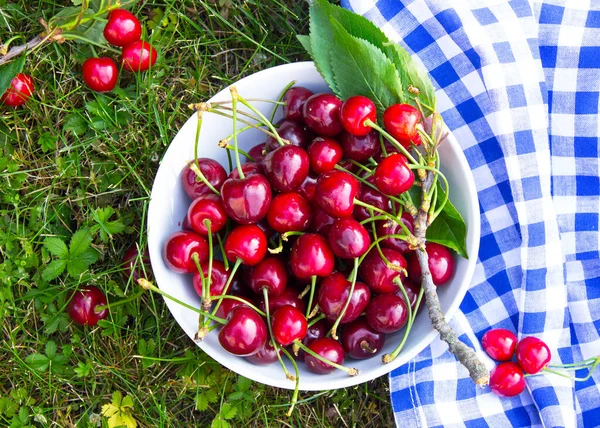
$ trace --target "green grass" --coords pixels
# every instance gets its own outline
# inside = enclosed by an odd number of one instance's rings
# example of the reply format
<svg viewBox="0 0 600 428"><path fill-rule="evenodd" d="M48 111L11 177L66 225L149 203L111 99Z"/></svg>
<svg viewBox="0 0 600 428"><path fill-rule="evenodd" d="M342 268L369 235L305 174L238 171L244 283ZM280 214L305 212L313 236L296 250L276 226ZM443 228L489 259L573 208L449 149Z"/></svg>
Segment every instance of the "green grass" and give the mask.
<svg viewBox="0 0 600 428"><path fill-rule="evenodd" d="M149 36L162 55L153 71L139 75L122 73L118 89L107 95L94 94L83 86L80 71L84 58L107 51L80 43L47 44L29 55L24 70L35 78L36 94L22 109L0 109L0 319L2 326L0 362L0 426L98 426L108 426L108 418L100 416L102 406L112 402L114 392L126 397L123 410L142 426L228 426L286 426L386 426L393 423L386 377L345 390L300 394L300 401L291 419L285 416L292 393L248 381L225 369L197 348L177 325L159 296L148 293L112 310L108 319L97 328L82 328L69 322L64 310L70 292L87 283L103 288L112 303L140 293L136 286L123 280L119 265L123 252L134 243L145 246L145 216L157 163L173 137L189 115L188 103L203 101L228 84L264 68L308 58L294 36L307 31L307 8L305 2L289 0L209 1L174 1L137 3L131 10L144 20L146 32L151 19L162 14L169 19ZM99 259L86 270L47 281L41 275L54 258L43 245L45 237L56 236L67 242L77 230L88 230ZM0 2L0 43L19 33L27 40L40 33L39 18L49 19L70 2L55 0ZM106 207L116 210L110 217L113 234L100 236L98 218L111 214Z"/></svg>

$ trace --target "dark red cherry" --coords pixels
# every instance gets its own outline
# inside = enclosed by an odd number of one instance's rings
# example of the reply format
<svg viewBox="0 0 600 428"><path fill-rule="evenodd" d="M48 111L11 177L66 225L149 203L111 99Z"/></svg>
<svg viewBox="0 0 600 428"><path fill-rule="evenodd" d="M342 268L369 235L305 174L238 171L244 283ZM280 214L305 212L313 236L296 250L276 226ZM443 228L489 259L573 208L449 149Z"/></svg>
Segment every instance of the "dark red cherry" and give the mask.
<svg viewBox="0 0 600 428"><path fill-rule="evenodd" d="M112 45L122 47L129 45L139 40L141 36L142 30L140 22L135 15L124 9L115 9L110 11L107 17L108 21L103 30L105 39Z"/></svg>
<svg viewBox="0 0 600 428"><path fill-rule="evenodd" d="M269 180L274 190L281 192L288 192L296 190L303 182L307 177L309 170L309 159L308 155L304 149L291 145L286 145L278 148L267 154L264 161L264 167L266 176Z"/></svg>
<svg viewBox="0 0 600 428"><path fill-rule="evenodd" d="M7 106L16 107L22 105L30 98L34 91L35 85L32 77L23 73L18 73L11 81L10 85L2 95L0 98L0 103Z"/></svg>
<svg viewBox="0 0 600 428"><path fill-rule="evenodd" d="M89 88L97 92L106 92L111 91L115 87L118 77L118 71L117 66L113 59L106 57L102 58L89 58L84 61L82 68L82 73L84 81Z"/></svg>
<svg viewBox="0 0 600 428"><path fill-rule="evenodd" d="M318 233L324 236L327 236L332 226L337 219L336 217L333 217L328 214L318 206L313 206L312 212L313 214L312 220L308 230Z"/></svg>
<svg viewBox="0 0 600 428"><path fill-rule="evenodd" d="M196 173L192 170L191 170L189 164L183 168L181 175L184 190L189 197L193 200L204 194L210 194L214 193L207 185L203 183L201 179L197 177ZM199 158L198 161L200 166L200 170L211 185L218 191L219 191L222 185L227 178L227 174L224 168L215 160L207 158Z"/></svg>
<svg viewBox="0 0 600 428"><path fill-rule="evenodd" d="M227 317L227 322L220 330L218 336L219 342L226 351L238 356L247 356L252 355L258 352L264 347L267 340L267 327L261 316L252 309L244 306L240 306L233 309Z"/></svg>
<svg viewBox="0 0 600 428"><path fill-rule="evenodd" d="M134 72L147 70L156 63L157 57L157 51L147 42L141 40L125 46L122 50L121 63L124 70Z"/></svg>
<svg viewBox="0 0 600 428"><path fill-rule="evenodd" d="M193 201L188 210L187 219L188 219L188 223L193 230L204 236L208 236L208 229L204 222L206 221L210 222L210 229L211 233L215 233L221 230L226 224L228 217L219 196L215 194L207 194L199 197Z"/></svg>
<svg viewBox="0 0 600 428"><path fill-rule="evenodd" d="M322 137L316 137L308 148L308 154L312 171L319 174L333 170L336 164L341 161L342 157L343 157L342 148L338 142L332 138Z"/></svg>
<svg viewBox="0 0 600 428"><path fill-rule="evenodd" d="M258 174L254 174L242 179L236 179L230 178L226 180L221 188L221 199L226 212L235 222L242 224L253 224L259 222L267 213L271 203L272 191L269 182L265 176Z"/></svg>
<svg viewBox="0 0 600 428"><path fill-rule="evenodd" d="M263 218L262 220L255 224L265 233L267 240L270 240L275 234L276 233L271 227L268 223L267 219Z"/></svg>
<svg viewBox="0 0 600 428"><path fill-rule="evenodd" d="M193 273L198 270L192 256L197 253L200 264L209 258L209 248L206 239L194 232L184 231L173 233L166 242L163 251L163 257L168 267L173 271L179 273Z"/></svg>
<svg viewBox="0 0 600 428"><path fill-rule="evenodd" d="M299 194L303 196L307 201L311 203L314 201L314 197L317 179L318 177L309 172L309 173L305 179L302 183L296 190Z"/></svg>
<svg viewBox="0 0 600 428"><path fill-rule="evenodd" d="M549 348L545 342L535 337L530 336L521 339L516 346L516 357L520 366L526 373L533 374L539 373L542 370L550 363L551 357L551 353Z"/></svg>
<svg viewBox="0 0 600 428"><path fill-rule="evenodd" d="M418 110L409 104L395 104L386 109L383 116L383 121L385 128L395 139L404 144L415 138L418 134L417 130L417 126L421 121L421 116Z"/></svg>
<svg viewBox="0 0 600 428"><path fill-rule="evenodd" d="M388 267L376 249L372 249L362 262L359 268L359 272L360 276L373 292L381 294L390 293L395 293L399 290L399 286L393 282L397 278L403 280L406 276L399 270L394 270ZM380 248L383 254L391 265L401 269L406 269L407 265L406 259L399 252L386 248Z"/></svg>
<svg viewBox="0 0 600 428"><path fill-rule="evenodd" d="M383 220L378 222L376 228L378 237L395 234L400 235L406 235L406 233L400 224L392 220ZM413 251L409 248L409 244L405 241L399 238L389 237L380 242L381 246L395 250L403 254L407 254ZM401 216L400 220L412 234L414 230L414 218L407 212L403 212Z"/></svg>
<svg viewBox="0 0 600 428"><path fill-rule="evenodd" d="M266 257L253 268L248 285L253 292L259 295L263 296L263 289L267 289L270 297L279 295L283 292L287 285L288 277L285 264L278 258L274 257Z"/></svg>
<svg viewBox="0 0 600 428"><path fill-rule="evenodd" d="M352 159L358 162L364 162L370 158L375 156L380 152L381 148L377 131L373 131L363 136L356 136L346 132L342 132L339 137L341 146L342 146L344 158Z"/></svg>
<svg viewBox="0 0 600 428"><path fill-rule="evenodd" d="M266 151L266 143L261 143L251 148L248 152L248 153L251 157L253 160L253 162L258 164L262 164L263 161L266 154L265 149Z"/></svg>
<svg viewBox="0 0 600 428"><path fill-rule="evenodd" d="M210 296L218 296L222 294L230 274L229 270L226 270L223 262L213 258L210 283ZM193 275L193 285L195 290L199 297L203 297L202 292L202 279L200 274L197 270ZM201 264L202 274L206 279L209 269L209 264L207 260ZM232 292L230 283L228 294Z"/></svg>
<svg viewBox="0 0 600 428"><path fill-rule="evenodd" d="M313 92L306 88L300 86L296 86L289 89L285 94L283 98L284 105L283 108L283 117L289 120L299 121L303 119L302 115L302 111L305 101L313 95Z"/></svg>
<svg viewBox="0 0 600 428"><path fill-rule="evenodd" d="M364 316L358 318L344 326L341 333L341 342L347 355L355 359L366 359L371 357L381 351L385 343L385 334L376 331L370 327Z"/></svg>
<svg viewBox="0 0 600 428"><path fill-rule="evenodd" d="M352 215L354 208L354 201L360 190L360 182L350 174L342 171L335 170L330 172L320 175L315 190L315 203L326 212L333 217L348 217Z"/></svg>
<svg viewBox="0 0 600 428"><path fill-rule="evenodd" d="M512 397L520 394L525 388L524 374L519 365L513 362L504 362L495 367L490 373L490 389L497 395L503 397Z"/></svg>
<svg viewBox="0 0 600 428"><path fill-rule="evenodd" d="M401 329L406 323L408 319L408 311L407 306L404 300L395 294L383 294L372 298L367 307L365 313L368 324L376 331L382 333L392 333Z"/></svg>
<svg viewBox="0 0 600 428"><path fill-rule="evenodd" d="M428 242L426 244L426 249L429 259L428 263L434 285L439 286L446 284L453 276L455 269L455 262L453 254L448 248L436 243ZM409 258L408 269L409 275L412 280L419 283L421 279L421 269L416 254L414 254Z"/></svg>
<svg viewBox="0 0 600 428"><path fill-rule="evenodd" d="M375 105L368 97L360 96L353 96L346 99L341 106L339 114L341 123L346 132L356 136L364 136L370 133L372 130L371 126L365 125L365 121L368 119L373 122L377 122L377 114Z"/></svg>
<svg viewBox="0 0 600 428"><path fill-rule="evenodd" d="M483 336L481 340L482 347L491 358L500 361L507 361L511 359L515 352L515 349L517 345L517 336L512 332L505 329L493 329L486 332Z"/></svg>
<svg viewBox="0 0 600 428"><path fill-rule="evenodd" d="M263 348L256 353L252 355L245 357L245 359L253 364L258 365L270 365L278 360L278 353L281 353L281 351L276 350L273 346L270 340L267 340Z"/></svg>
<svg viewBox="0 0 600 428"><path fill-rule="evenodd" d="M318 295L318 301L319 307L329 320L335 321L341 313L347 301L350 292L351 284L341 273L336 272L323 280L320 285ZM340 322L342 324L350 322L358 318L367 306L371 297L369 289L364 283L356 282L349 304Z"/></svg>
<svg viewBox="0 0 600 428"><path fill-rule="evenodd" d="M140 278L146 278L152 275L150 260L147 248L141 257L137 245L134 244L128 248L123 256L121 264L123 269L123 274L126 280L131 279L136 282Z"/></svg>
<svg viewBox="0 0 600 428"><path fill-rule="evenodd" d="M389 211L389 205L390 203L388 197L384 195L379 191L365 185L366 186L361 186L361 190L357 198L361 201L385 211ZM357 220L362 221L372 217L368 210L368 209L362 206L355 205L353 214ZM378 215L377 211L373 211L373 215Z"/></svg>
<svg viewBox="0 0 600 428"><path fill-rule="evenodd" d="M255 174L264 174L263 168L261 164L254 162L248 162L241 165L241 167L245 177ZM238 169L234 168L231 172L228 177L229 178L239 179L240 177Z"/></svg>
<svg viewBox="0 0 600 428"><path fill-rule="evenodd" d="M300 312L305 313L306 309L306 303L299 296L300 291L292 287L286 287L281 294L273 297L269 296L269 312L272 313L279 309L281 307L286 305L290 305L297 308ZM263 311L267 310L266 309L264 298L260 298L258 303L258 307Z"/></svg>
<svg viewBox="0 0 600 428"><path fill-rule="evenodd" d="M96 326L99 320L107 318L109 309L105 308L98 310L98 306L103 306L107 304L107 300L105 294L97 287L89 285L81 288L73 293L67 306L67 312L72 320L76 323L81 325Z"/></svg>
<svg viewBox="0 0 600 428"><path fill-rule="evenodd" d="M284 233L290 231L302 231L308 227L312 218L312 211L309 203L299 193L291 192L289 193L283 193L276 195L273 199L267 215L267 219L270 226L276 231L280 233Z"/></svg>
<svg viewBox="0 0 600 428"><path fill-rule="evenodd" d="M403 278L402 284L403 284L408 300L413 311L415 310L418 297L421 288L420 284L416 283L411 280L407 278ZM399 297L406 301L401 289L399 289L395 294ZM419 308L423 305L424 298L422 298Z"/></svg>
<svg viewBox="0 0 600 428"><path fill-rule="evenodd" d="M333 224L329 232L328 237L331 249L337 257L344 258L354 258L362 256L369 248L371 241L368 233L364 226L351 217L347 217L336 220Z"/></svg>
<svg viewBox="0 0 600 428"><path fill-rule="evenodd" d="M399 150L394 146L386 139L384 137L385 155L383 151L378 152L374 157L375 161L379 163L385 158L390 155L395 153L399 153Z"/></svg>
<svg viewBox="0 0 600 428"><path fill-rule="evenodd" d="M267 249L267 240L263 231L257 225L240 225L232 230L225 240L224 248L226 256L229 261L234 262L238 259L242 260L243 264L253 266L259 263L265 256Z"/></svg>
<svg viewBox="0 0 600 428"><path fill-rule="evenodd" d="M301 236L294 242L290 255L290 264L293 274L300 279L308 279L315 275L323 277L329 276L333 271L335 262L334 255L327 242L321 235L308 233Z"/></svg>
<svg viewBox="0 0 600 428"><path fill-rule="evenodd" d="M237 307L242 307L251 308L247 304L238 300L231 299L225 298L221 300L221 304L217 310L215 315L220 318L227 318L230 313ZM234 294L233 292L229 292L226 294L236 296L246 302L251 303L248 297L238 294Z"/></svg>
<svg viewBox="0 0 600 428"><path fill-rule="evenodd" d="M307 347L316 340L326 336L328 331L328 327L326 322L323 318L308 327L307 333L302 342ZM298 349L298 355L294 357L297 360L303 361L306 354L303 349Z"/></svg>
<svg viewBox="0 0 600 428"><path fill-rule="evenodd" d="M320 356L339 365L343 364L345 357L345 353L341 344L335 340L327 337L323 337L314 341L309 345L309 349ZM304 360L309 371L319 374L326 374L332 372L336 368L328 364L319 360L306 352Z"/></svg>
<svg viewBox="0 0 600 428"><path fill-rule="evenodd" d="M283 306L273 313L271 320L272 329L274 338L277 343L283 346L289 345L296 340L302 340L306 335L308 327L306 319L303 313L293 306L286 305Z"/></svg>
<svg viewBox="0 0 600 428"><path fill-rule="evenodd" d="M306 130L303 126L293 121L285 120L280 122L277 131L280 137L281 138L288 141L290 145L296 146L302 148L306 148L312 140L311 137L311 133ZM266 142L267 151L272 151L282 146L276 138L269 136Z"/></svg>
<svg viewBox="0 0 600 428"><path fill-rule="evenodd" d="M306 125L318 134L322 136L334 136L338 134L342 131L342 126L339 117L339 111L342 104L342 101L334 95L325 93L313 94L309 99L307 99L303 107L303 117Z"/></svg>
<svg viewBox="0 0 600 428"><path fill-rule="evenodd" d="M375 171L374 178L374 182L377 187L382 193L390 195L398 195L410 189L415 180L413 171L409 167L405 156L397 153L388 156L380 162Z"/></svg>

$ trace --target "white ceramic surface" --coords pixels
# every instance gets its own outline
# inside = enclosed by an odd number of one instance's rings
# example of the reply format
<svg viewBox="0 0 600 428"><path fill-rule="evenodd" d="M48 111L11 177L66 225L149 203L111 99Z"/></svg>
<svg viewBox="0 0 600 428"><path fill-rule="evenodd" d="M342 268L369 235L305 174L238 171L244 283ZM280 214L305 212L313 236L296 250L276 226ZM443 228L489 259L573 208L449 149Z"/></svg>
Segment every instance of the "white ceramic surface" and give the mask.
<svg viewBox="0 0 600 428"><path fill-rule="evenodd" d="M199 300L191 284L191 275L182 275L171 272L165 265L161 254L164 243L173 232L178 231L191 201L184 192L180 180L180 173L187 161L193 159L197 117L194 113L179 131L166 152L158 170L152 190L148 216L148 236L149 250L153 271L158 287L180 299L199 308ZM473 177L463 152L454 137L450 135L440 149L442 168L448 179L451 189L451 200L464 217L468 227L467 246L470 259L457 258L456 272L451 282L439 289L440 302L448 320L453 316L465 294L473 274L479 248L480 228L479 206ZM434 339L437 333L432 329L426 311L420 311L402 353L391 364L381 364L380 355L392 351L400 341L403 331L387 336L385 348L379 355L367 360L346 359L346 365L360 369L359 376L351 377L339 370L327 375L310 374L301 363L300 390L328 390L356 385L383 375L405 363L416 355ZM282 90L291 80L314 91L330 91L311 61L284 65L264 70L240 80L236 85L240 94L246 98L256 98L277 99ZM213 358L230 369L252 380L282 388L293 389L294 383L286 379L278 363L267 366L256 366L223 350L218 343L217 334L213 331L199 346ZM213 158L227 166L226 151L217 147L218 141L232 133L230 119L205 113L200 137L199 156ZM172 314L190 338L188 346L195 346L192 339L197 329L198 316L194 312L166 299L167 304ZM242 133L240 137L240 147L246 151L264 140L263 133L253 130ZM210 101L230 99L229 89L225 89L213 97ZM264 114L270 114L272 104L254 103ZM288 363L289 370L293 373L292 365Z"/></svg>

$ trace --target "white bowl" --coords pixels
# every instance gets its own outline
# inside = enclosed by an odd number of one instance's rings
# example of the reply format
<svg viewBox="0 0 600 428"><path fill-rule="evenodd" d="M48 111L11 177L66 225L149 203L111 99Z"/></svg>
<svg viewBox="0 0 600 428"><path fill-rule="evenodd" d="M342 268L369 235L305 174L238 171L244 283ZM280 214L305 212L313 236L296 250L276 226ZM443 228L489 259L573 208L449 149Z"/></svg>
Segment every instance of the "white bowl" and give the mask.
<svg viewBox="0 0 600 428"><path fill-rule="evenodd" d="M181 184L180 173L186 162L194 158L194 145L197 122L197 114L192 114L173 140L163 158L153 185L148 214L148 243L153 272L158 286L163 290L183 301L199 308L200 303L191 283L191 275L182 275L171 272L163 262L162 251L164 243L173 232L178 231L191 201L184 192ZM456 271L451 282L438 289L442 308L447 319L451 318L459 306L468 288L474 271L479 247L480 221L477 195L473 177L465 156L455 138L451 134L440 148L443 171L447 177L451 188L451 199L468 224L467 244L469 260L457 258ZM382 364L380 356L393 350L399 342L403 331L387 336L385 348L378 355L366 360L354 360L347 358L345 364L360 370L359 376L351 377L339 370L327 375L319 375L309 372L301 363L300 389L309 391L326 390L346 387L362 383L383 375L404 364L425 348L438 335L431 326L427 311L421 311L415 321L413 328L402 352L392 363ZM242 96L248 98L277 99L284 87L293 80L315 92L331 92L311 61L283 65L264 70L238 81L235 85ZM212 332L199 345L206 353L226 367L256 382L293 390L295 383L286 379L278 363L267 366L253 365L242 358L231 355L219 345L216 332ZM227 168L227 157L225 151L217 146L219 140L232 134L232 120L211 114L204 114L199 146L199 156L214 158ZM192 340L197 329L198 315L166 298L166 303L175 319ZM264 140L263 134L255 130L243 132L239 138L240 147L246 151ZM230 91L226 88L208 101L230 100ZM273 104L252 103L268 117ZM288 362L288 369L293 373L293 367ZM194 346L194 342L190 339L189 346Z"/></svg>

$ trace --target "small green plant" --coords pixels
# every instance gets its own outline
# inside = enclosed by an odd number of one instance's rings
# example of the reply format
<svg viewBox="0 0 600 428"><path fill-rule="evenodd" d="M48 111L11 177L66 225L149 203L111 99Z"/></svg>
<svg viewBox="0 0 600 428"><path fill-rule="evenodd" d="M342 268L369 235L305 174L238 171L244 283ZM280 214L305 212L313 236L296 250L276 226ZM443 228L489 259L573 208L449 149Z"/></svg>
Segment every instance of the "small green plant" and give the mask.
<svg viewBox="0 0 600 428"><path fill-rule="evenodd" d="M109 403L102 406L102 415L108 418L107 423L109 428L113 428L125 426L127 428L137 428L137 422L131 413L134 407L132 398L128 396L123 397L120 391L115 391L112 396L112 401Z"/></svg>
<svg viewBox="0 0 600 428"><path fill-rule="evenodd" d="M97 261L99 255L97 251L91 247L93 237L91 231L87 228L82 228L73 234L68 248L63 240L57 237L47 237L44 241L44 246L50 253L56 257L43 271L42 276L44 280L50 281L56 278L66 270L70 276L76 278L82 275L88 268L92 264Z"/></svg>

